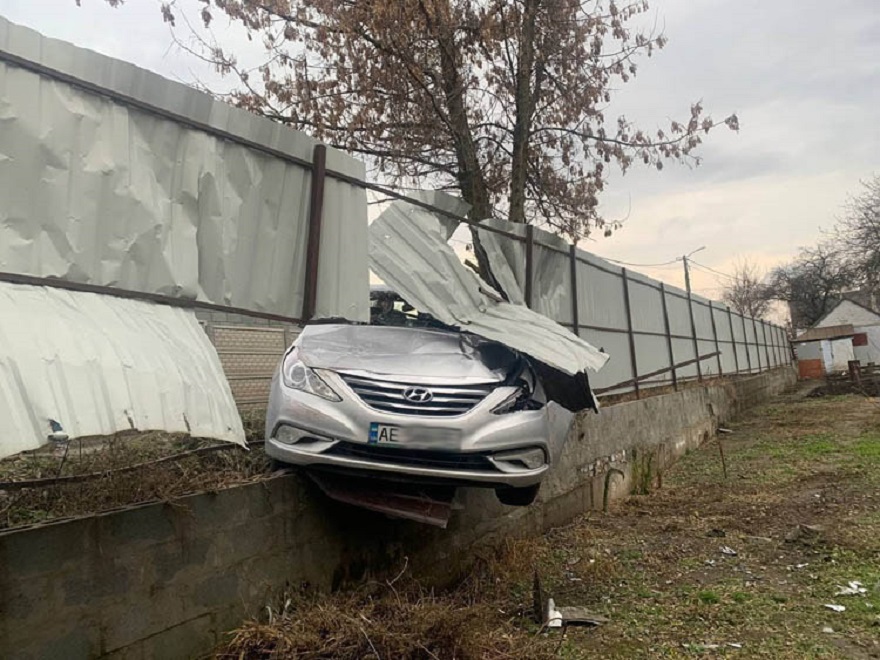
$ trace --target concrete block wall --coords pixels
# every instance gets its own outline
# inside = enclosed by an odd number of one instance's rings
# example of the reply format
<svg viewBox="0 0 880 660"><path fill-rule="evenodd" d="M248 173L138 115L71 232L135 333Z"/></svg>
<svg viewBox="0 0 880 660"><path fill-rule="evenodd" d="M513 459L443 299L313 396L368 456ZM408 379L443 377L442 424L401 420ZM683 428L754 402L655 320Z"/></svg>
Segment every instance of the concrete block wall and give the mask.
<svg viewBox="0 0 880 660"><path fill-rule="evenodd" d="M640 483L652 480L683 453L713 435L719 423L795 383L794 371L785 367L765 374L621 404L579 418L561 458L545 482L537 503L527 508L503 508L490 490L462 489L460 496L464 509L455 513L446 531L391 519L329 501L297 474L245 486L71 520L0 533L0 658L186 658L206 651L246 617L256 615L285 584L309 583L325 590L401 568L405 558L414 574L430 582L443 583L466 570L477 548L512 537L533 535L569 521L589 509L602 507L607 481L610 498L620 497Z"/></svg>
<svg viewBox="0 0 880 660"><path fill-rule="evenodd" d="M237 314L208 310L197 310L196 315L216 348L234 398L240 409L264 409L267 405L271 379L281 357L300 332L299 326Z"/></svg>

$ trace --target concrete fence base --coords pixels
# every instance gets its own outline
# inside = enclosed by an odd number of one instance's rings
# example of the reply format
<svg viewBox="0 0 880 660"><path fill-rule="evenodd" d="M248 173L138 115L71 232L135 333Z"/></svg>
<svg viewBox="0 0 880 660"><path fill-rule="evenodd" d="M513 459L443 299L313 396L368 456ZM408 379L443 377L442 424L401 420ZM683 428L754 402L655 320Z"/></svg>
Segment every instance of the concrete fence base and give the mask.
<svg viewBox="0 0 880 660"><path fill-rule="evenodd" d="M416 576L435 582L450 580L467 567L475 549L507 538L536 535L636 489L645 488L688 449L701 445L726 419L795 383L795 372L789 368L613 406L580 418L565 448L563 458L544 482L538 502L527 509L500 506L491 490L463 489L459 496L465 508L454 515L447 531L390 519L329 501L299 475L288 475L245 486L2 533L0 537L0 658L74 658L103 656L133 658L183 658L206 652L246 617L256 615L285 584L308 583L328 590L388 570L399 570L405 560Z"/></svg>

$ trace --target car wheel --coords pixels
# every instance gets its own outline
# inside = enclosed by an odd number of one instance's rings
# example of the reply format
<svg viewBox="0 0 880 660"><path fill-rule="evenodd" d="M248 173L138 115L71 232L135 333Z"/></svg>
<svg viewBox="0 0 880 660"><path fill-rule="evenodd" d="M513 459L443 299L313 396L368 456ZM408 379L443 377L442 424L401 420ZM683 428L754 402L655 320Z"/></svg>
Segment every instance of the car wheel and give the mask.
<svg viewBox="0 0 880 660"><path fill-rule="evenodd" d="M502 504L510 506L527 506L533 503L540 489L540 484L536 484L531 486L516 488L511 487L503 488L497 488L495 492L498 499Z"/></svg>

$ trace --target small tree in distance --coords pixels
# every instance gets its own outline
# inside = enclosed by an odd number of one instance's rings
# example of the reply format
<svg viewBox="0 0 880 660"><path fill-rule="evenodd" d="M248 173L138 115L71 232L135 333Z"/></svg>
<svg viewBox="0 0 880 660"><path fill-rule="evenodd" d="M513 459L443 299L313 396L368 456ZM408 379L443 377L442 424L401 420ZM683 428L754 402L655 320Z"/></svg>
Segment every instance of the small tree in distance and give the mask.
<svg viewBox="0 0 880 660"><path fill-rule="evenodd" d="M846 205L844 215L837 226L837 241L846 253L852 269L862 285L872 292L880 291L880 176L875 176L867 181L862 181L862 192L851 197Z"/></svg>
<svg viewBox="0 0 880 660"><path fill-rule="evenodd" d="M768 284L768 295L774 299L788 303L793 329L804 328L812 326L831 310L840 299L842 293L853 289L857 284L857 274L843 252L834 244L820 244L814 247L802 249L796 259L789 264L776 269L771 273Z"/></svg>
<svg viewBox="0 0 880 660"><path fill-rule="evenodd" d="M197 40L191 51L240 81L240 89L227 98L240 106L313 135L330 145L365 157L383 179L395 184L455 190L472 206L472 219L495 217L544 225L577 241L597 228L609 233L612 227L598 213L598 200L613 162L625 171L638 162L661 170L666 160L699 162L695 152L705 135L718 125L739 129L735 114L717 122L705 114L701 102L694 102L684 118L651 130L639 128L622 116L611 116L608 109L614 90L637 74L639 57L652 55L667 42L662 34L633 27L635 19L649 10L647 0L345 0L201 0L203 24L208 27L217 16L225 16L245 27L250 37L266 45L266 63L256 70L245 70L224 44ZM174 2L158 2L165 20L174 24L178 10ZM116 7L123 0L105 0Z"/></svg>
<svg viewBox="0 0 880 660"><path fill-rule="evenodd" d="M752 262L746 260L741 262L736 266L731 280L724 288L722 295L722 300L739 313L745 316L755 318L763 318L769 312L772 301L769 290L764 281L766 275Z"/></svg>

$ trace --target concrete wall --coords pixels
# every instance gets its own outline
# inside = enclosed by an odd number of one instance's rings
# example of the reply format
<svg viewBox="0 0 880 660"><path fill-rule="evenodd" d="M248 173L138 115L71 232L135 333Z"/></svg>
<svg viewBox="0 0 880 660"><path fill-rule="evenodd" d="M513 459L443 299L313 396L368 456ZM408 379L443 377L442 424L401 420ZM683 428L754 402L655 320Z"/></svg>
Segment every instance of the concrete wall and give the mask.
<svg viewBox="0 0 880 660"><path fill-rule="evenodd" d="M676 458L714 434L718 425L737 413L794 383L794 371L786 367L766 374L617 405L581 419L569 439L562 458L543 486L538 503L525 509L500 506L491 491L463 489L460 495L465 508L455 513L447 531L393 520L329 501L300 476L290 475L238 488L0 534L0 658L74 658L85 657L166 658L189 657L211 648L225 632L259 611L285 583L331 588L403 566L404 557L417 577L441 583L466 569L475 548L511 537L533 535L569 521L586 510L602 507L605 482L610 466L623 472L609 476L609 495L615 498L655 480Z"/></svg>
<svg viewBox="0 0 880 660"><path fill-rule="evenodd" d="M270 324L266 320L260 325L238 323L235 317L225 324L201 321L205 330L216 349L236 403L241 410L267 408L271 380L282 356L289 346L294 342L300 331L300 327L289 324ZM252 317L241 317L237 315L228 315L252 321L261 321Z"/></svg>

